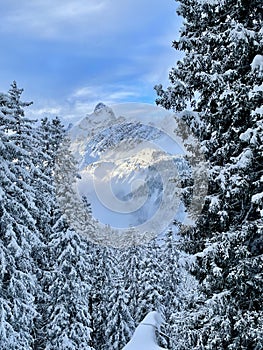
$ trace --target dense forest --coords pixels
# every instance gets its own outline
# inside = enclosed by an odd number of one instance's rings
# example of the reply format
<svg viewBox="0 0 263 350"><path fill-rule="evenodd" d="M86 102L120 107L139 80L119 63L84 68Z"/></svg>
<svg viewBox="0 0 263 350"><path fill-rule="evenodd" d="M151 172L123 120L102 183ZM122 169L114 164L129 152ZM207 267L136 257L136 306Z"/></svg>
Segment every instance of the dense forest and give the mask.
<svg viewBox="0 0 263 350"><path fill-rule="evenodd" d="M177 12L185 20L178 40L173 42L173 48L184 52L184 56L169 73L170 85L167 89L161 85L156 86L157 105L176 112L198 139L209 164L209 185L203 210L195 226L188 230L180 230L180 223L174 222L161 237L145 245L119 249L93 244L83 235L70 227L57 199L56 177L59 157L64 184L60 189L69 195L77 173L77 164L69 149L66 129L59 118L45 118L37 122L26 117L26 109L31 103L23 102L21 90L14 81L9 90L0 94L0 262L1 266L0 285L0 348L4 350L58 350L75 349L121 350L130 339L136 327L149 311L156 310L163 315L165 322L158 336L159 345L170 350L209 349L263 349L262 277L263 253L263 120L262 116L263 88L263 55L262 4L260 0L247 1L243 0L208 1L204 0L180 0ZM182 199L187 207L191 201L191 186L193 181L190 177L182 185L186 190Z"/></svg>
<svg viewBox="0 0 263 350"><path fill-rule="evenodd" d="M200 338L193 343L192 347L211 349L259 349L263 347L262 338L262 269L263 265L262 224L262 208L263 135L262 104L263 100L262 77L262 47L263 43L262 28L262 1L252 0L214 1L186 0L181 2L178 12L185 19L179 40L173 42L174 49L185 51L185 56L170 73L171 86L166 90L161 86L155 86L158 96L157 103L169 109L181 112L184 119L202 144L206 157L210 162L209 177L209 188L204 209L196 228L187 233L185 240L185 250L197 258L194 274L200 282L200 287L206 297L206 305L210 305L209 317L205 316L198 320Z"/></svg>

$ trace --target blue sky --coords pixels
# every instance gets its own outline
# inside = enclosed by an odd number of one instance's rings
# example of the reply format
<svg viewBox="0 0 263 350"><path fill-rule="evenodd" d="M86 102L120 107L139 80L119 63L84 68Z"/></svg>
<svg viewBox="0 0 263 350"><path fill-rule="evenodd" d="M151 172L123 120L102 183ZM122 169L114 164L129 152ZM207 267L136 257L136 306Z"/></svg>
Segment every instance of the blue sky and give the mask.
<svg viewBox="0 0 263 350"><path fill-rule="evenodd" d="M171 48L171 41L178 37L181 21L175 13L177 5L174 0L44 0L9 0L1 3L0 40L1 44L0 67L0 91L4 92L8 90L11 81L16 80L25 90L23 95L24 99L33 100L34 104L30 109L30 114L38 118L47 115L58 115L66 121L79 119L92 111L97 103L101 101L107 104L130 102L154 103L155 97L154 85L159 83L168 84L168 70L182 55Z"/></svg>

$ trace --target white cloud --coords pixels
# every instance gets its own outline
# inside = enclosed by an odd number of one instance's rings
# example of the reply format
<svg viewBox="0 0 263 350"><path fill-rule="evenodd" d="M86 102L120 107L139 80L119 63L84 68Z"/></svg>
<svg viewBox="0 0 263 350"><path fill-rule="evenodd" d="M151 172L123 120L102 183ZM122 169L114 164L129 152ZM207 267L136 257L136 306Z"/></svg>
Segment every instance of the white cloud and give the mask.
<svg viewBox="0 0 263 350"><path fill-rule="evenodd" d="M106 84L96 85L96 84L88 86L82 87L74 91L68 98L69 103L70 102L87 100L86 101L96 101L98 100L109 101L112 103L121 101L131 97L136 97L140 95L140 88L136 86L120 84L115 84Z"/></svg>
<svg viewBox="0 0 263 350"><path fill-rule="evenodd" d="M31 1L9 0L1 9L1 16L0 31L5 32L23 33L31 37L65 40L70 41L91 38L96 42L96 37L103 41L106 37L120 35L126 32L138 32L146 26L158 26L159 19L159 14L167 8L163 4L163 0L152 0L150 4L148 0L65 0L43 0Z"/></svg>
<svg viewBox="0 0 263 350"><path fill-rule="evenodd" d="M18 67L16 72L10 64L12 73L19 82L24 80L27 84L26 91L30 94L30 88L35 95L32 99L36 102L30 110L30 114L39 118L45 115L57 115L66 120L71 120L82 117L91 112L97 103L101 101L107 104L127 102L154 102L155 94L153 86L159 83L168 84L168 70L176 61L176 52L171 47L171 43L178 30L178 23L174 14L175 6L173 0L165 5L163 0L125 0L38 0L32 1L10 0L1 6L0 37L17 49L17 56L22 52L25 60ZM6 70L6 61L2 65L2 70ZM43 63L37 67L38 61ZM21 41L19 35L24 38ZM34 69L31 69L30 61ZM8 56L7 50L4 54ZM12 55L10 62L14 59ZM38 46L40 50L38 55Z"/></svg>
<svg viewBox="0 0 263 350"><path fill-rule="evenodd" d="M62 38L64 35L72 38L72 35L76 35L75 31L83 25L84 23L86 27L91 29L90 23L92 22L101 15L106 6L106 1L86 0L64 0L63 2L56 0L44 0L22 2L17 0L11 0L8 5L5 6L6 12L2 19L0 26L1 31L13 32L17 32L18 29L24 33L32 37L45 38Z"/></svg>
<svg viewBox="0 0 263 350"><path fill-rule="evenodd" d="M30 111L30 115L38 118L47 115L57 115L61 114L62 110L62 107L60 106L56 106L58 107L45 107L37 109L35 108L31 108Z"/></svg>
<svg viewBox="0 0 263 350"><path fill-rule="evenodd" d="M64 122L74 122L81 119L93 111L96 105L100 102L102 102L107 105L117 104L132 101L130 100L139 101L142 95L143 87L119 84L105 84L103 85L94 85L81 87L72 92L64 101L57 102L53 100L44 100L34 104L29 108L27 113L29 117L41 119L46 116L52 117L59 116Z"/></svg>
<svg viewBox="0 0 263 350"><path fill-rule="evenodd" d="M94 88L91 86L84 86L86 87L82 87L78 89L74 92L73 93L70 98L82 98L82 97L86 98L93 95L94 93Z"/></svg>

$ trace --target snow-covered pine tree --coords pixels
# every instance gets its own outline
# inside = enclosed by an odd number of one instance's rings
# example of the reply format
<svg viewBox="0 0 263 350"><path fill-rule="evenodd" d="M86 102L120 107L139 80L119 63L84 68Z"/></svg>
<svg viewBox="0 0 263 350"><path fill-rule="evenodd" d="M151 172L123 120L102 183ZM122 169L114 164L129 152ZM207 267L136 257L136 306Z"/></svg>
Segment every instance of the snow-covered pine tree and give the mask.
<svg viewBox="0 0 263 350"><path fill-rule="evenodd" d="M122 271L125 289L128 293L128 303L130 312L134 322L131 329L132 330L139 324L150 311L157 310L163 317L165 313L164 295L165 295L163 280L164 274L161 264L161 249L160 242L156 240L153 240L146 245L130 247L127 251L123 251L121 255L122 267ZM158 340L163 347L167 345L166 339L159 335Z"/></svg>
<svg viewBox="0 0 263 350"><path fill-rule="evenodd" d="M93 269L92 273L93 283L93 287L91 291L91 306L92 328L93 330L92 343L95 349L102 349L106 342L106 334L108 310L109 310L108 306L109 299L108 297L109 293L109 289L111 285L111 272L112 270L110 261L110 249L107 247L96 245L90 243L90 249L92 252L92 263Z"/></svg>
<svg viewBox="0 0 263 350"><path fill-rule="evenodd" d="M37 208L37 223L38 231L41 233L43 242L47 243L54 224L53 210L57 207L57 203L54 180L54 169L58 150L65 136L65 131L61 121L57 118L50 120L45 118L41 120L41 124L36 128L35 132L37 141L38 156L36 162L39 171L38 175L34 180L34 184L37 194L36 202Z"/></svg>
<svg viewBox="0 0 263 350"><path fill-rule="evenodd" d="M169 348L173 346L171 340L173 337L173 326L174 320L173 316L181 310L182 306L182 298L184 299L185 295L179 295L180 291L181 293L179 286L181 281L182 275L179 266L179 252L176 246L176 243L173 230L169 229L165 234L163 238L163 243L161 247L160 264L163 274L161 281L163 288L164 292L165 320L168 326L166 329L166 333L169 337L167 339ZM176 341L178 344L179 340L177 336ZM183 293L187 293L189 291L183 291Z"/></svg>
<svg viewBox="0 0 263 350"><path fill-rule="evenodd" d="M69 150L69 140L65 138L58 150L56 156L55 175L56 173L56 192L59 197L60 208L54 208L54 217L56 220L48 243L50 264L50 283L47 291L48 297L48 303L47 307L48 321L45 325L45 330L47 338L45 349L56 349L60 350L77 349L87 350L92 349L91 345L91 327L90 304L92 280L91 276L92 272L91 259L86 240L79 234L69 227L67 221L68 217L63 212L68 213L72 210L72 206L79 204L73 200L75 199L73 187L76 180L76 164Z"/></svg>
<svg viewBox="0 0 263 350"><path fill-rule="evenodd" d="M166 325L165 332L167 335L168 348L175 350L187 350L192 347L193 341L198 336L198 332L195 328L198 324L198 318L204 317L205 308L197 306L203 300L201 294L198 289L198 282L195 277L189 273L194 263L194 258L190 256L181 250L183 245L182 238L179 239L177 232L178 228L174 230L172 226L166 233L163 239L161 261L160 261L163 272L163 278L162 280L164 292L164 300Z"/></svg>
<svg viewBox="0 0 263 350"><path fill-rule="evenodd" d="M136 310L135 320L136 326L140 323L149 311L155 310L159 312L164 316L164 293L162 281L163 277L163 271L161 267L160 261L161 257L161 248L159 243L153 240L142 248L141 260L138 279L137 312Z"/></svg>
<svg viewBox="0 0 263 350"><path fill-rule="evenodd" d="M0 94L0 101L0 179L1 183L0 222L1 231L0 235L1 263L0 286L1 317L0 334L0 349L15 349L28 350L32 349L33 337L33 323L37 313L34 304L36 289L36 280L34 264L32 257L32 247L39 243L34 217L35 205L35 194L31 184L35 170L32 157L35 153L32 140L32 126L33 122L25 117L23 108L32 104L23 102L20 98L23 90L17 88L17 84L13 82L8 94Z"/></svg>
<svg viewBox="0 0 263 350"><path fill-rule="evenodd" d="M169 229L165 234L163 243L162 248L162 252L160 261L162 269L164 273L162 281L163 283L165 293L164 297L165 311L165 317L169 325L170 321L171 313L180 308L181 303L180 296L177 295L177 289L179 285L180 281L179 258L179 252L176 246L176 243L173 230Z"/></svg>
<svg viewBox="0 0 263 350"><path fill-rule="evenodd" d="M49 318L45 325L45 330L47 339L45 349L56 349L60 350L73 349L78 349L87 350L92 349L91 344L91 330L90 326L91 322L90 313L90 297L91 283L89 279L91 267L89 263L89 256L87 253L87 247L82 237L68 227L62 216L61 220L56 224L55 231L51 236L50 249L53 253L54 262L51 267L51 283L48 289L48 294L49 300L47 311Z"/></svg>
<svg viewBox="0 0 263 350"><path fill-rule="evenodd" d="M132 336L134 328L134 322L129 310L128 303L128 294L124 287L124 281L118 258L118 252L114 249L112 249L111 252L112 253L108 263L111 267L110 276L110 280L108 280L106 304L105 306L107 313L105 321L106 328L105 333L105 343L102 348L106 350L117 350L123 348L128 342Z"/></svg>
<svg viewBox="0 0 263 350"><path fill-rule="evenodd" d="M38 313L35 323L35 332L34 349L40 350L45 348L45 344L47 340L45 332L45 326L48 321L48 316L46 310L48 302L48 289L52 280L50 268L53 262L50 252L49 245L54 226L56 222L61 215L59 211L56 197L54 179L54 170L56 157L59 147L62 142L65 135L65 131L63 126L58 118L51 120L44 118L39 126L35 130L38 154L35 160L38 170L38 174L34 177L33 185L36 192L36 224L42 244L37 247L34 251L33 257L36 263L38 283L38 290L35 302Z"/></svg>
<svg viewBox="0 0 263 350"><path fill-rule="evenodd" d="M123 274L124 287L127 292L128 296L128 304L129 310L133 320L137 320L137 316L138 296L140 287L138 283L141 267L141 255L144 249L140 246L133 246L126 249L121 252L121 257L120 257L122 276ZM135 323L134 328L135 330Z"/></svg>
<svg viewBox="0 0 263 350"><path fill-rule="evenodd" d="M203 213L195 228L187 233L190 239L189 252L197 255L198 263L195 272L200 281L207 298L208 312L203 321L199 338L192 346L199 344L199 348L212 349L258 349L263 347L262 282L262 229L262 173L263 169L262 140L262 66L259 61L263 50L262 13L262 2L258 0L249 1L243 0L208 1L204 0L181 0L178 13L184 17L184 21L179 40L173 43L174 49L185 51L185 56L170 73L171 86L165 91L161 85L155 87L158 95L157 104L183 112L183 118L199 138L211 167L209 171L209 188Z"/></svg>

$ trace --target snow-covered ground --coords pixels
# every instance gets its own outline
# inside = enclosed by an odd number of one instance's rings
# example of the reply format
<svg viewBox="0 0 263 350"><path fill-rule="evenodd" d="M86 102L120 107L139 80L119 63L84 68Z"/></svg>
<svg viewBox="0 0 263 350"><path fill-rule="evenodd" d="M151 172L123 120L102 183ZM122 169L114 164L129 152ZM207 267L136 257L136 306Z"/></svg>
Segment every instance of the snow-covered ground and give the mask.
<svg viewBox="0 0 263 350"><path fill-rule="evenodd" d="M156 338L156 332L160 327L164 320L158 312L154 311L149 313L137 327L132 338L126 346L121 350L166 350L158 346Z"/></svg>

